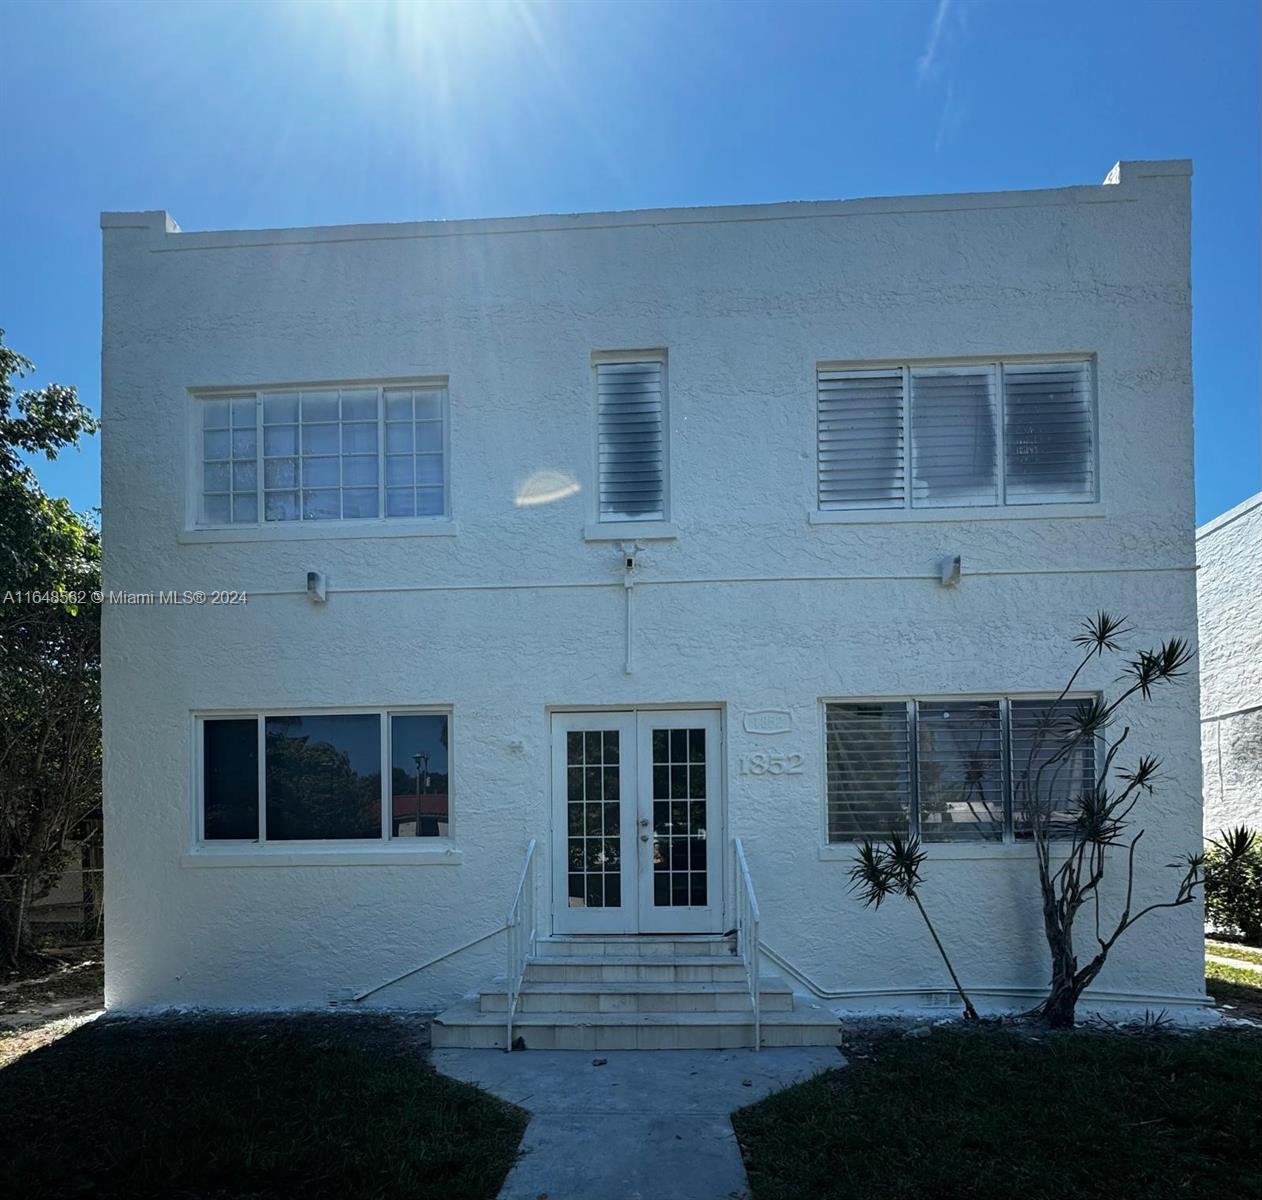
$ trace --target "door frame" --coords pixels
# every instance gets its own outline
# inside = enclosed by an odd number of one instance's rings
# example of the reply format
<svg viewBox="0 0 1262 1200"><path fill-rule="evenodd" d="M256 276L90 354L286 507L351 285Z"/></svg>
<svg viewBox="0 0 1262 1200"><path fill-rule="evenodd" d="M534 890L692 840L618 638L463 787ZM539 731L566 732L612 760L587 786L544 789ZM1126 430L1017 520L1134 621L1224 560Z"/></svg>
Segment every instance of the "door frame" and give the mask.
<svg viewBox="0 0 1262 1200"><path fill-rule="evenodd" d="M545 925L552 934L562 936L638 936L640 904L624 905L623 911L630 913L630 929L622 919L603 923L608 928L577 931L559 928L568 909L568 878L564 823L557 792L558 780L558 745L554 717L587 716L598 719L628 718L632 735L629 743L638 768L640 753L637 720L640 714L665 713L684 715L690 712L711 714L717 722L717 743L714 753L714 765L719 791L713 811L722 826L710 886L719 888L718 900L710 906L716 928L696 931L677 931L682 936L724 932L730 923L729 826L727 742L727 707L722 701L601 705L581 704L550 705L545 708L545 722L548 741L547 770L550 917ZM640 798L637 791L633 805L623 805L619 829L625 831L629 820L631 838L637 837ZM628 873L638 891L639 879L638 842L636 870ZM564 766L563 749L559 761Z"/></svg>

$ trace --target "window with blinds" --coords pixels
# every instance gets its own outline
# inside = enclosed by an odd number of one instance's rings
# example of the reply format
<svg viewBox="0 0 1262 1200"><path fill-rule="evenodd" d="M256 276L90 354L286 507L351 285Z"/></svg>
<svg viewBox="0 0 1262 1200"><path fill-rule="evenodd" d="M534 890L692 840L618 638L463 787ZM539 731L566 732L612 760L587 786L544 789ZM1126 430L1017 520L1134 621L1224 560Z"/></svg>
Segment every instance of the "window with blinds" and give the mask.
<svg viewBox="0 0 1262 1200"><path fill-rule="evenodd" d="M1004 371L1006 494L1009 504L1092 499L1096 485L1094 457L1095 422L1089 364L1085 362L1005 364Z"/></svg>
<svg viewBox="0 0 1262 1200"><path fill-rule="evenodd" d="M905 460L903 373L901 369L878 371L818 371L817 437L818 441L818 497L820 509L873 508L902 508L905 496L904 464Z"/></svg>
<svg viewBox="0 0 1262 1200"><path fill-rule="evenodd" d="M999 485L993 367L942 369L914 369L910 372L911 388L912 462L912 500L915 507L995 506L999 501Z"/></svg>
<svg viewBox="0 0 1262 1200"><path fill-rule="evenodd" d="M668 499L666 440L665 362L661 358L631 361L598 361L596 367L598 440L598 504L600 521L666 520Z"/></svg>
<svg viewBox="0 0 1262 1200"><path fill-rule="evenodd" d="M903 702L827 705L825 717L828 806L828 836L830 841L878 839L908 828L911 803L910 770L911 752L907 704Z"/></svg>
<svg viewBox="0 0 1262 1200"><path fill-rule="evenodd" d="M1064 830L1071 817L1068 812L1071 801L1094 789L1096 778L1096 743L1092 738L1074 742L1072 727L1066 719L1086 705L1088 701L1064 701L1059 704L1043 700L1012 700L1011 705L1010 753L1011 757L1014 835L1019 840L1031 838L1035 803L1040 817L1048 823L1053 831Z"/></svg>
<svg viewBox="0 0 1262 1200"><path fill-rule="evenodd" d="M905 364L870 370L817 369L817 503L820 511L886 509L977 507L1094 501L1097 493L1095 388L1089 359L1054 362L1006 361L964 365Z"/></svg>
<svg viewBox="0 0 1262 1200"><path fill-rule="evenodd" d="M916 702L919 822L921 838L926 841L1003 840L1006 798L1003 762L1003 738L1000 701Z"/></svg>
<svg viewBox="0 0 1262 1200"><path fill-rule="evenodd" d="M1095 786L1097 749L1091 740L1069 747L1066 718L1087 701L1076 697L1065 701L988 697L953 700L830 702L825 705L827 840L839 843L914 834L926 842L1015 841L1031 837L1031 810L1036 798L1050 816L1052 836L1065 833L1070 802Z"/></svg>

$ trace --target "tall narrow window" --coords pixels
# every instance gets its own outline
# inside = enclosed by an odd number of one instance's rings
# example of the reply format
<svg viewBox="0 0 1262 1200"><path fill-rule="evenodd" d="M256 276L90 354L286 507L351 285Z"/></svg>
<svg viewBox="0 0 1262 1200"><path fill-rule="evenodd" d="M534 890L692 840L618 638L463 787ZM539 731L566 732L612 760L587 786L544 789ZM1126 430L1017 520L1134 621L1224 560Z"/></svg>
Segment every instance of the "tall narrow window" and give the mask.
<svg viewBox="0 0 1262 1200"><path fill-rule="evenodd" d="M1073 726L1068 719L1089 702L1078 700L1064 701L1057 705L1051 700L1013 700L1011 704L1011 731L1010 744L1013 802L1013 822L1016 839L1032 837L1032 808L1037 803L1053 834L1068 832L1066 810L1071 802L1094 789L1096 768L1095 741L1089 738L1075 742Z"/></svg>
<svg viewBox="0 0 1262 1200"><path fill-rule="evenodd" d="M903 370L897 369L876 371L819 371L817 375L818 501L821 510L853 508L896 508L904 506L904 433Z"/></svg>
<svg viewBox="0 0 1262 1200"><path fill-rule="evenodd" d="M927 841L956 840L1001 840L1005 822L1005 786L1002 751L1002 737L999 701L919 702L917 706L918 730L917 752L920 823L921 837Z"/></svg>
<svg viewBox="0 0 1262 1200"><path fill-rule="evenodd" d="M667 500L666 408L664 362L661 358L638 361L601 361L596 364L598 441L599 517L601 521L666 520Z"/></svg>
<svg viewBox="0 0 1262 1200"><path fill-rule="evenodd" d="M1094 417L1089 366L1086 362L1005 364L1003 368L1005 427L1006 495L1009 503L1090 500L1095 494L1094 455Z"/></svg>
<svg viewBox="0 0 1262 1200"><path fill-rule="evenodd" d="M829 841L887 838L892 833L908 834L911 806L911 752L907 706L905 702L828 704L825 722Z"/></svg>
<svg viewBox="0 0 1262 1200"><path fill-rule="evenodd" d="M999 502L996 420L993 367L913 369L911 373L911 416L913 443L913 506L923 507L992 506Z"/></svg>
<svg viewBox="0 0 1262 1200"><path fill-rule="evenodd" d="M208 524L252 524L258 521L257 492L257 432L256 399L253 395L206 401L202 408L202 442L203 478L202 521Z"/></svg>
<svg viewBox="0 0 1262 1200"><path fill-rule="evenodd" d="M391 837L446 837L449 826L448 717L442 714L402 714L391 717Z"/></svg>
<svg viewBox="0 0 1262 1200"><path fill-rule="evenodd" d="M434 390L391 388L385 390L386 471L386 516L437 516L443 514L445 505L445 486L443 396Z"/></svg>
<svg viewBox="0 0 1262 1200"><path fill-rule="evenodd" d="M202 770L203 814L203 837L208 840L256 840L259 834L258 726L256 717L244 719L208 719L203 722Z"/></svg>

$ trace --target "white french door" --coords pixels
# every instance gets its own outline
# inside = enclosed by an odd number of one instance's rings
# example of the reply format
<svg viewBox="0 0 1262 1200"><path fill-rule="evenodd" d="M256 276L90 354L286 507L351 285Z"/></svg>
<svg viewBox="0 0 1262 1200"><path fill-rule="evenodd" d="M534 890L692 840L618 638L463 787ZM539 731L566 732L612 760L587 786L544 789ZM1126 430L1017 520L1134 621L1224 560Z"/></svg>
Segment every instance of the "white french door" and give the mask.
<svg viewBox="0 0 1262 1200"><path fill-rule="evenodd" d="M703 933L722 931L722 831L720 718L716 710L645 710L620 712L558 713L552 719L554 930L560 933Z"/></svg>

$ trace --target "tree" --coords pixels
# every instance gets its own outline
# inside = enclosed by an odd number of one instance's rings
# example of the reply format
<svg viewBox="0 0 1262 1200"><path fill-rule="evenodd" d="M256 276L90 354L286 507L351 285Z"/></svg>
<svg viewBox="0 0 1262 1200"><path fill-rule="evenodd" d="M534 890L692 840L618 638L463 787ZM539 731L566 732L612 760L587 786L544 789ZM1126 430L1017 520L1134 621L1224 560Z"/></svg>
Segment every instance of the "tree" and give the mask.
<svg viewBox="0 0 1262 1200"><path fill-rule="evenodd" d="M68 847L100 804L100 646L99 631L100 541L94 522L74 513L65 500L46 496L21 454L43 453L50 459L97 428L93 416L79 403L75 389L58 384L17 392L13 383L31 372L34 364L4 345L0 329L0 957L15 964L20 952L29 948L28 904L46 892L65 865Z"/></svg>
<svg viewBox="0 0 1262 1200"><path fill-rule="evenodd" d="M1262 944L1262 835L1242 825L1231 829L1220 830L1217 838L1210 838L1205 865L1205 902L1207 922L1217 930L1235 934L1250 944Z"/></svg>
<svg viewBox="0 0 1262 1200"><path fill-rule="evenodd" d="M859 892L866 906L878 908L883 901L893 895L900 895L912 901L919 912L945 965L963 1005L965 1020L977 1020L978 1014L963 988L918 893L921 882L920 869L926 857L917 838L902 839L898 834L892 834L886 844L878 846L868 839L861 844L849 873L853 890Z"/></svg>
<svg viewBox="0 0 1262 1200"><path fill-rule="evenodd" d="M1127 930L1153 911L1191 904L1202 881L1204 856L1192 852L1167 865L1182 872L1172 897L1135 908L1136 852L1145 830L1130 834L1132 815L1141 798L1152 793L1161 763L1153 756L1141 755L1132 768L1110 772L1131 731L1129 725L1119 725L1119 711L1131 701L1150 702L1154 688L1182 677L1193 653L1185 640L1176 638L1125 660L1119 679L1124 685L1112 700L1102 697L1075 704L1063 704L1091 660L1122 653L1121 639L1128 631L1123 620L1100 611L1073 640L1084 654L1062 691L1033 732L1027 761L1015 780L1014 806L1029 812L1038 868L1044 931L1051 957L1051 980L1048 998L1033 1012L1053 1028L1073 1027L1078 999L1101 972L1112 949ZM1112 857L1120 851L1125 865L1120 908L1107 918L1101 890ZM1065 788L1061 782L1089 744L1104 751L1098 772L1081 787ZM1092 908L1094 951L1080 966L1074 941L1077 916L1087 904Z"/></svg>

